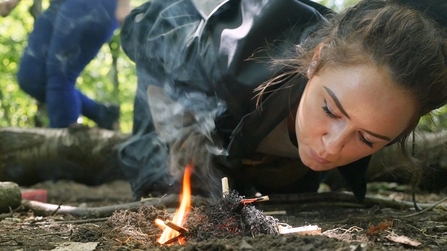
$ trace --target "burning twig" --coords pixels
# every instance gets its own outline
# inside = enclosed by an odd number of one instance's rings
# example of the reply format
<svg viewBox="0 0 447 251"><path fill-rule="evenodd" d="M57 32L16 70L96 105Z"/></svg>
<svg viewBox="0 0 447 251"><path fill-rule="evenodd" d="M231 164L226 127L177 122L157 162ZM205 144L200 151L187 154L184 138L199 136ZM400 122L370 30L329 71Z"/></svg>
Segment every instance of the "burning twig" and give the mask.
<svg viewBox="0 0 447 251"><path fill-rule="evenodd" d="M187 229L180 226L168 220L163 223L166 225L166 226L171 228L177 231L182 234L186 234L188 231Z"/></svg>
<svg viewBox="0 0 447 251"><path fill-rule="evenodd" d="M237 205L237 206L232 209L233 212L239 212L248 204L250 204L256 202L262 202L270 200L268 196L261 196L259 197L246 199L242 199Z"/></svg>
<svg viewBox="0 0 447 251"><path fill-rule="evenodd" d="M192 170L192 164L188 164L185 169L184 173L183 182L183 186L181 198L180 197L181 202L178 209L176 211L172 220L173 222L168 221L163 222L161 219L156 219L155 223L163 228L163 232L157 242L161 244L166 244L171 242L173 238L179 237L177 233L176 233L171 230L177 230L182 236L182 227L180 226L184 220L187 216L190 208L191 200L191 193L190 178ZM183 240L178 238L177 238L182 245ZM164 227L168 226L169 228Z"/></svg>
<svg viewBox="0 0 447 251"><path fill-rule="evenodd" d="M180 226L168 220L164 221L160 219L155 219L155 223L161 228L164 230L168 227L180 233L178 234L180 235L175 236L170 239L169 239L164 242L158 241L161 245L168 245L173 243L177 241L180 242L184 239L186 234L188 231L187 229Z"/></svg>
<svg viewBox="0 0 447 251"><path fill-rule="evenodd" d="M262 202L267 201L269 200L269 196L261 196L259 197L247 199L242 199L241 203L246 204L257 202Z"/></svg>
<svg viewBox="0 0 447 251"><path fill-rule="evenodd" d="M181 239L185 238L184 237L184 235L183 234L179 234L181 235L172 238L163 243L160 244L165 245L174 244L172 243L179 241L177 242L181 242Z"/></svg>

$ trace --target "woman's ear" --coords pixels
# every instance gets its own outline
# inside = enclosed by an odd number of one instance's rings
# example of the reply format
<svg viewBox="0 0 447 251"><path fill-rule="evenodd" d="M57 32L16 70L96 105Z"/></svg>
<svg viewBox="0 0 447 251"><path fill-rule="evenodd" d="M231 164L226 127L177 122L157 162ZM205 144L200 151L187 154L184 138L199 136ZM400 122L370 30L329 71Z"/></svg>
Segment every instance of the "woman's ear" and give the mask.
<svg viewBox="0 0 447 251"><path fill-rule="evenodd" d="M314 51L311 63L310 64L307 71L307 76L309 80L314 74L318 64L320 61L320 56L323 45L323 44L320 43L319 46L318 44L314 50Z"/></svg>
<svg viewBox="0 0 447 251"><path fill-rule="evenodd" d="M316 63L317 65L316 61L312 60L308 68L307 73L307 75L306 73L308 79L312 79L311 78L314 74L315 69L316 67Z"/></svg>
<svg viewBox="0 0 447 251"><path fill-rule="evenodd" d="M320 61L320 57L322 49L324 45L325 44L321 43L319 44L315 47L312 59L312 61L318 61L316 62Z"/></svg>

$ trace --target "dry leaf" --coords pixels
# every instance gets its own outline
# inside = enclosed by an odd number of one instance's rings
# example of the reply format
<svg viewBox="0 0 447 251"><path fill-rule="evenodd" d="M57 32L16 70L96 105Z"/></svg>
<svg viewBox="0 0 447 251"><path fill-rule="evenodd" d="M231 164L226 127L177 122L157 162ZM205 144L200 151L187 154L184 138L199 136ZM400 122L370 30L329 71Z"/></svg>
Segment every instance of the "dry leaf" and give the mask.
<svg viewBox="0 0 447 251"><path fill-rule="evenodd" d="M399 236L394 234L390 234L385 237L386 238L394 242L407 245L414 247L421 245L420 241L412 240L411 239L405 236Z"/></svg>

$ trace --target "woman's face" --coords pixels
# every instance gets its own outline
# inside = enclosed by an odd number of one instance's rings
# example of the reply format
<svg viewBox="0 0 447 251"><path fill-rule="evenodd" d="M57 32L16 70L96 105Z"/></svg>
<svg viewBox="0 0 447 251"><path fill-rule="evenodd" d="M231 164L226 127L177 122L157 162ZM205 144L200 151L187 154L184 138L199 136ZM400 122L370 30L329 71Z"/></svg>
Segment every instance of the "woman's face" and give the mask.
<svg viewBox="0 0 447 251"><path fill-rule="evenodd" d="M295 127L297 138L300 158L305 165L316 171L322 171L345 165L374 153L392 141L406 129L415 111L414 101L396 84L392 82L385 71L370 65L360 65L358 66L345 66L334 68L323 68L316 74L309 76L309 81L305 89L296 114Z"/></svg>

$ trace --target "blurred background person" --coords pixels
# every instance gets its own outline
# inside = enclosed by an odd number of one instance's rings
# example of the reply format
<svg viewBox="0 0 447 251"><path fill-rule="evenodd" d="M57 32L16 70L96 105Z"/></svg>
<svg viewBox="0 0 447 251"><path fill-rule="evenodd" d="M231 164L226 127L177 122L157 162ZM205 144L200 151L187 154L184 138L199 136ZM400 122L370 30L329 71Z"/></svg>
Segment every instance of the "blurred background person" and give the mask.
<svg viewBox="0 0 447 251"><path fill-rule="evenodd" d="M88 97L75 87L76 80L86 66L97 54L103 45L108 41L127 15L131 11L130 0L52 0L47 10L42 13L35 22L33 31L29 35L28 44L21 58L17 79L21 89L39 101L46 104L51 128L65 128L77 122L79 116L83 115L92 120L101 128L112 129L117 128L119 116L119 106L114 104L102 104Z"/></svg>

